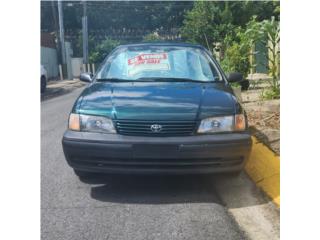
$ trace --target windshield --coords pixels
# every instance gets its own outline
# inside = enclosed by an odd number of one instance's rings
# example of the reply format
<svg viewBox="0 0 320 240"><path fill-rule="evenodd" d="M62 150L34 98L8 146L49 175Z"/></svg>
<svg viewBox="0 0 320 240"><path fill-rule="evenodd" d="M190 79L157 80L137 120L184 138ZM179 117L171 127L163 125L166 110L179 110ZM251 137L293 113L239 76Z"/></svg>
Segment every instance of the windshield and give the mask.
<svg viewBox="0 0 320 240"><path fill-rule="evenodd" d="M198 81L221 81L222 79L220 74L215 65L206 52L200 49L190 47L162 46L134 46L130 47L123 47L113 53L102 66L96 75L96 79L116 79L135 80L152 78L167 79L188 79Z"/></svg>

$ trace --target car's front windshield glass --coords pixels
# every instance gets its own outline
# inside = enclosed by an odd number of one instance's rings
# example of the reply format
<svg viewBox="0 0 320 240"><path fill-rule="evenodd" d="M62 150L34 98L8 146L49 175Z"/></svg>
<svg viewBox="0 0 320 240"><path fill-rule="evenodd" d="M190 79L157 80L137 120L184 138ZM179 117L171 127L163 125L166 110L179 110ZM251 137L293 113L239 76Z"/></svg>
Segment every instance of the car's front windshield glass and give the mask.
<svg viewBox="0 0 320 240"><path fill-rule="evenodd" d="M221 81L222 78L215 64L205 51L197 48L172 46L147 46L135 46L123 47L117 50L110 56L97 73L95 78L98 80L101 79L137 80L142 79L146 80L151 79L165 79L173 81L176 79L187 79L197 81Z"/></svg>

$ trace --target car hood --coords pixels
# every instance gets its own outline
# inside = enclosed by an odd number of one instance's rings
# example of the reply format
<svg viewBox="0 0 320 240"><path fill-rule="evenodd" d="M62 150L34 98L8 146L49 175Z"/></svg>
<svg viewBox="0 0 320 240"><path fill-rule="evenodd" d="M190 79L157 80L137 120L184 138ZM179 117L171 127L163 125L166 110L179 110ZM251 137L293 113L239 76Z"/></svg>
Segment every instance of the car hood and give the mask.
<svg viewBox="0 0 320 240"><path fill-rule="evenodd" d="M100 115L115 119L146 120L193 120L202 119L206 117L221 115L229 115L234 114L236 101L229 89L224 84L218 83L173 82L131 82L105 83L95 83L85 89L79 99L79 106L76 111L83 114L87 114Z"/></svg>

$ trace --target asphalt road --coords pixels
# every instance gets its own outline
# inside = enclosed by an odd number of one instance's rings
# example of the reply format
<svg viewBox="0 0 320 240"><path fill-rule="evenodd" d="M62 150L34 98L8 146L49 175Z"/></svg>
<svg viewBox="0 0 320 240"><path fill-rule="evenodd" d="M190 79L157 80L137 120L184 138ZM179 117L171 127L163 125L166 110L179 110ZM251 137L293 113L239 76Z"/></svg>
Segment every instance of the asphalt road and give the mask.
<svg viewBox="0 0 320 240"><path fill-rule="evenodd" d="M228 203L235 209L265 204L264 200L255 197L254 200L240 197L239 185L249 183L246 178L235 184L220 179L216 180L208 177L135 177L115 177L111 179L100 176L83 183L74 175L72 170L65 161L61 144L61 138L67 126L67 119L73 103L82 89L78 89L70 93L49 100L41 102L41 239L64 240L73 239L77 240L86 239L90 240L101 239L131 239L193 239L197 240L208 239L212 240L217 239L245 239L249 235L243 230L251 218L246 209L246 224L238 223L228 210ZM254 222L250 226L254 235L258 231ZM264 212L262 218L258 218L257 222L266 221ZM248 192L252 193L254 187L250 184ZM266 232L275 231L272 225Z"/></svg>

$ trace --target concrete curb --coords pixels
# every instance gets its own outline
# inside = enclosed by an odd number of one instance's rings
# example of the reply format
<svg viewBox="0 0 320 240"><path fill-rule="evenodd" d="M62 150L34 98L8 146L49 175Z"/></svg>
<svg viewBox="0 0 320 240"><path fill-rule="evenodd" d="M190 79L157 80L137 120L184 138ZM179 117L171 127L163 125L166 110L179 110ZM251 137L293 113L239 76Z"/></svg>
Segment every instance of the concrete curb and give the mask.
<svg viewBox="0 0 320 240"><path fill-rule="evenodd" d="M280 208L280 158L266 146L261 142L254 137L252 137L253 145L251 154L249 159L245 167L246 172L255 183L259 187L269 196L276 205Z"/></svg>

